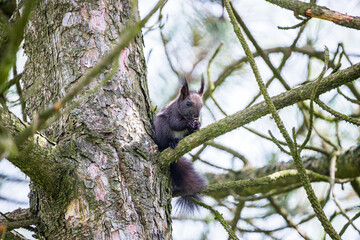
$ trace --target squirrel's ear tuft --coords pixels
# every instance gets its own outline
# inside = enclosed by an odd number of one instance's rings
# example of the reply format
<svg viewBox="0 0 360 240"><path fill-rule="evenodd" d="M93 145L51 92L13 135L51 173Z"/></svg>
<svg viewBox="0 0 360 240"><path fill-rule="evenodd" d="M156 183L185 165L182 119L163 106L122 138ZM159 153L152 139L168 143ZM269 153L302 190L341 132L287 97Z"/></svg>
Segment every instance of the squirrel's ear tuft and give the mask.
<svg viewBox="0 0 360 240"><path fill-rule="evenodd" d="M182 99L182 100L189 96L190 94L188 83L185 77L182 77L183 82L182 86L180 90L180 99Z"/></svg>
<svg viewBox="0 0 360 240"><path fill-rule="evenodd" d="M201 86L199 90L198 89L198 93L201 97L202 96L204 92L205 82L204 77L202 74L201 81Z"/></svg>

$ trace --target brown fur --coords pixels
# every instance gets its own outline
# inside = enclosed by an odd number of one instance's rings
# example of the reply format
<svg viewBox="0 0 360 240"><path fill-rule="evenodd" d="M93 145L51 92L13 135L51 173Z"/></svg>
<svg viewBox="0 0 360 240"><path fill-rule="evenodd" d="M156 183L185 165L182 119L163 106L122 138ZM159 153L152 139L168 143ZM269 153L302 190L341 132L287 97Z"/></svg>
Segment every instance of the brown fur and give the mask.
<svg viewBox="0 0 360 240"><path fill-rule="evenodd" d="M174 148L181 139L186 136L199 129L201 125L199 118L203 103L201 98L204 90L204 80L202 77L202 81L200 90L196 92L196 91L189 90L188 83L185 79L180 91L178 98L164 106L163 108L156 117L155 126L155 137L160 151L164 150L165 148L170 147Z"/></svg>
<svg viewBox="0 0 360 240"><path fill-rule="evenodd" d="M201 83L201 87L197 92L189 89L186 79L185 78L183 84L180 89L178 98L164 106L163 108L156 117L155 126L155 138L160 151L164 150L168 147L175 148L179 141L186 136L200 129L201 124L199 119L201 110L203 105L202 98L204 90L204 79L202 76ZM191 162L182 157L178 161L171 164L170 168L174 191L184 196L177 201L179 208L192 211L198 207L189 199L192 198L199 199L199 197L193 193L201 190L206 184L204 179L195 171Z"/></svg>

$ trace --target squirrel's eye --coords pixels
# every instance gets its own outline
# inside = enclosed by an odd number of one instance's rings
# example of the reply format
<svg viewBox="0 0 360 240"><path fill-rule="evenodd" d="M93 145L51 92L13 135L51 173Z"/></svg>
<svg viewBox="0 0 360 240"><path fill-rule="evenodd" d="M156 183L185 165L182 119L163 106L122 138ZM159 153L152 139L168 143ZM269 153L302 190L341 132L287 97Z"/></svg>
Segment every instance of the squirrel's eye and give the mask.
<svg viewBox="0 0 360 240"><path fill-rule="evenodd" d="M186 104L187 107L190 107L191 106L191 102L189 101L187 101Z"/></svg>

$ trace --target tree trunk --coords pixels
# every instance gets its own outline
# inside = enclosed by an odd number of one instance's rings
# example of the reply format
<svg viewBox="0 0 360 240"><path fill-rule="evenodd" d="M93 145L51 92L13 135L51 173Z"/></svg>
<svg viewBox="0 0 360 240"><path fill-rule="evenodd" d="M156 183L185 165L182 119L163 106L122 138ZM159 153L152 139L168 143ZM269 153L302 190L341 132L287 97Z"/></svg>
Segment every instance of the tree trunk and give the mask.
<svg viewBox="0 0 360 240"><path fill-rule="evenodd" d="M171 239L170 199L171 195L168 172L159 169L156 158L147 157L150 148L154 143L152 137L152 117L146 79L146 68L143 53L143 38L139 35L121 54L116 72L107 84L81 102L78 106L69 113L65 113L43 133L61 147L60 155L53 157L71 165L71 170L65 169L61 172L64 176L58 187L58 194L50 196L34 182L31 184L30 205L32 213L40 218L41 223L38 229L38 238L43 239ZM69 89L114 47L126 24L139 21L137 6L125 0L95 1L56 1L40 1L33 14L25 38L25 49L28 59L23 77L28 115L32 119L49 105L62 98ZM113 67L109 67L83 91L83 95L105 78Z"/></svg>

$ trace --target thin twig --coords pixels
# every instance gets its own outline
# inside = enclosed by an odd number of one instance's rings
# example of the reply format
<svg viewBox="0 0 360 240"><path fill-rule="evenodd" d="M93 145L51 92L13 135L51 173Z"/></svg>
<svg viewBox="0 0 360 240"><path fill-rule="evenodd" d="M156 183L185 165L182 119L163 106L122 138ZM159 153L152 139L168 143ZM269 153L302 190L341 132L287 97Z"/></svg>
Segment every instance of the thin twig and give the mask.
<svg viewBox="0 0 360 240"><path fill-rule="evenodd" d="M341 206L338 200L337 199L334 189L335 180L336 168L336 161L338 157L339 153L335 154L334 155L331 159L330 164L330 171L329 169L330 175L330 190L332 194L333 199L341 214L347 219L349 224L359 233L360 233L360 230L355 226L353 222L347 215L345 211Z"/></svg>
<svg viewBox="0 0 360 240"><path fill-rule="evenodd" d="M309 112L310 112L308 127L308 132L305 138L305 139L299 148L299 154L300 154L302 150L303 150L307 143L310 139L313 127L313 114L314 116L313 107L313 103L316 96L317 91L321 82L321 81L323 78L328 67L329 53L328 49L329 48L325 47L325 61L323 69L315 83L314 87L312 90L311 96L310 99L310 108Z"/></svg>
<svg viewBox="0 0 360 240"><path fill-rule="evenodd" d="M204 160L199 157L196 157L190 153L189 154L194 160L198 160L202 162L203 162L203 163L215 168L231 172L236 172L233 169L229 168L219 167L221 166L216 165Z"/></svg>
<svg viewBox="0 0 360 240"><path fill-rule="evenodd" d="M323 102L319 99L318 98L314 101L323 109L337 118L345 121L349 123L353 124L357 126L360 126L360 120L349 117L334 110L329 107Z"/></svg>
<svg viewBox="0 0 360 240"><path fill-rule="evenodd" d="M283 148L280 144L278 140L274 137L271 131L269 130L268 132L270 136L271 141L277 146L280 150L281 151L286 154L289 155L291 155L291 153Z"/></svg>
<svg viewBox="0 0 360 240"><path fill-rule="evenodd" d="M162 23L163 14L162 16L163 5L159 11L159 19L158 17L159 25L159 31L162 42L163 48L164 46L165 55L171 69L175 74L178 78L179 79L180 79L180 75L176 69L175 68L170 58L170 54L169 54L167 46L168 42L168 41L164 35L163 30L164 23Z"/></svg>
<svg viewBox="0 0 360 240"><path fill-rule="evenodd" d="M348 226L352 223L358 218L360 217L360 212L358 212L355 216L350 219L351 220L347 222L340 231L340 235L341 237L346 230Z"/></svg>
<svg viewBox="0 0 360 240"><path fill-rule="evenodd" d="M260 75L258 68L255 62L248 45L237 23L233 12L230 5L229 0L224 0L224 4L226 9L228 13L235 32L249 60L250 65L252 69L259 87L265 100L266 104L280 131L288 144L291 154L294 160L295 164L300 176L301 181L306 192L309 200L317 216L325 230L332 238L337 239L341 239L340 237L331 224L328 220L311 186L310 181L300 157L299 152L296 146L287 132L284 125L277 112L276 108L269 95Z"/></svg>
<svg viewBox="0 0 360 240"><path fill-rule="evenodd" d="M300 236L307 240L311 240L310 239L305 232L302 231L299 227L293 220L289 213L287 213L286 209L281 206L274 198L270 197L268 197L268 199L271 204L279 215L283 217L283 218L289 226L293 228L298 232Z"/></svg>
<svg viewBox="0 0 360 240"><path fill-rule="evenodd" d="M250 167L251 165L249 161L246 157L235 150L228 147L222 145L213 141L209 141L204 144L204 145L208 145L215 148L222 150L231 154L235 157L240 159L244 163L244 167Z"/></svg>
<svg viewBox="0 0 360 240"><path fill-rule="evenodd" d="M306 149L318 152L323 154L330 157L331 153L326 151L321 148L319 148L312 146L305 146L304 149ZM244 126L243 127L243 128L257 135L258 136L267 140L271 141L273 140L269 137L251 128ZM277 141L282 145L286 145L287 143L283 141Z"/></svg>
<svg viewBox="0 0 360 240"><path fill-rule="evenodd" d="M222 215L218 211L214 209L210 206L204 203L193 198L190 200L192 201L198 205L206 209L207 209L214 214L215 220L218 220L220 223L224 228L232 239L239 240L239 239L236 235L232 229L225 220Z"/></svg>
<svg viewBox="0 0 360 240"><path fill-rule="evenodd" d="M340 89L341 88L337 88L337 92L347 100L355 104L356 104L360 105L360 101L356 99L353 99L345 95Z"/></svg>

